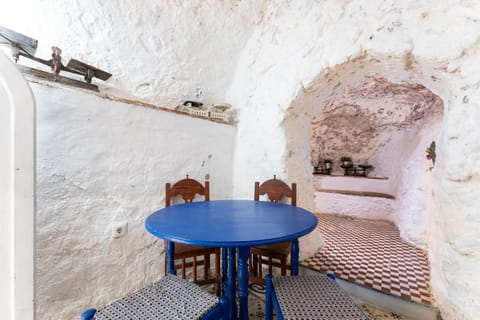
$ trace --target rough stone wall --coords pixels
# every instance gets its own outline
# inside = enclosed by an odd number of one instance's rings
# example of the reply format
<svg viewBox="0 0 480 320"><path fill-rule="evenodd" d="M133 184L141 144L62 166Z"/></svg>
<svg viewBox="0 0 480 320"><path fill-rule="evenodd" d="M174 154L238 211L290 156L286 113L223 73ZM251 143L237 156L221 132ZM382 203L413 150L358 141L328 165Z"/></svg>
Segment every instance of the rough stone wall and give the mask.
<svg viewBox="0 0 480 320"><path fill-rule="evenodd" d="M340 157L345 156L350 156L355 164L369 164L374 166L370 176L391 177L401 171L405 164L403 154L408 153L419 142L412 137L424 136L423 129L431 120L442 121L439 115L443 114L443 104L437 96L423 86L416 84L395 84L383 79L373 79L358 86L343 88L344 92L341 96L324 106L318 106L322 113L312 121L311 126L312 135L311 142L312 156L312 165L317 165L319 161L327 158L333 160L334 171L342 173ZM393 136L400 136L396 141L392 141ZM389 152L383 152L386 147Z"/></svg>
<svg viewBox="0 0 480 320"><path fill-rule="evenodd" d="M47 87L43 85L32 84L37 106L37 183L36 248L36 293L37 319L78 319L82 311L90 307L98 307L156 280L164 274L164 242L152 236L145 230L144 221L149 214L164 206L165 184L184 178L186 174L203 182L206 174L210 175L211 199L231 199L234 127L175 114L107 100L74 90ZM126 236L115 238L116 227L128 228Z"/></svg>

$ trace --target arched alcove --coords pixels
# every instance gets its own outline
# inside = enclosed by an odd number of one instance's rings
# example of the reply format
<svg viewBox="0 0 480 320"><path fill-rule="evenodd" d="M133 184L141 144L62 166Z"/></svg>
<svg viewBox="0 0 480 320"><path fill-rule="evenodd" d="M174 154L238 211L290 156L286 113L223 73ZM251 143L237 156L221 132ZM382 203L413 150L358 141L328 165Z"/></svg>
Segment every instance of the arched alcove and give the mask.
<svg viewBox="0 0 480 320"><path fill-rule="evenodd" d="M467 242L467 235L460 231L473 221L466 223L460 221L466 218L473 200L464 191L475 182L475 170L471 163L477 157L466 147L477 145L464 130L475 130L476 117L470 115L473 97L468 81L461 77L458 72L444 62L414 56L410 53L399 56L369 52L328 69L320 69L317 76L308 83L301 83L301 88L290 104L282 123L285 135L285 166L288 178L297 182L300 192L298 201L310 209L314 209L314 178L312 171L310 132L312 121L321 114L323 106L341 96L345 88L353 88L374 79L384 79L395 84L421 85L439 97L442 101L444 106L442 123L438 123L437 150L437 161L433 170L428 170L431 165L425 158L425 149L431 141L425 144L419 142L420 163L413 162L403 169L406 175L415 166L421 167L425 172L424 179L420 179L414 184L403 184L399 191L409 197L425 197L427 233L426 237L428 256L430 261L431 285L435 303L443 314L454 315L459 309L465 296L453 299L449 293L453 290L460 292L470 292L467 288L470 276L456 273L456 265L452 265L451 261L459 261L467 265L473 265L475 255L470 258L465 256L459 247ZM402 234L402 237L408 239L408 235ZM461 120L465 125L457 125ZM462 152L463 156L458 156L458 152ZM413 234L420 234L416 229ZM454 216L449 213L456 212Z"/></svg>
<svg viewBox="0 0 480 320"><path fill-rule="evenodd" d="M312 169L322 157L333 158L337 165L333 172L344 174L339 165L339 156L347 155L359 161L366 161L376 167L371 176L389 178L391 193L395 199L380 200L383 204L389 202L390 216L386 219L394 222L400 232L401 238L421 248L426 248L430 263L431 287L436 306L442 305L442 312L450 307L445 288L447 275L442 269L443 260L436 255L444 245L442 238L446 231L443 225L436 195L445 169L444 149L448 130L448 119L454 93L453 88L459 84L459 79L438 66L438 62L417 58L409 54L399 56L366 54L326 70L322 70L309 84L304 84L290 105L282 123L286 139L285 165L290 179L296 181L300 191L299 201L318 213L323 213L318 207L319 203L330 205L332 193L319 200L317 176L312 174ZM317 143L312 123L330 123L318 132L324 135L337 137L325 154L311 147ZM425 156L425 150L433 140L437 141L437 161L435 168ZM360 146L344 142L363 135ZM350 135L345 133L353 122L355 129ZM370 204L378 200L370 197L365 202ZM390 164L381 162L391 158ZM368 218L383 219L376 215ZM382 104L391 104L386 109ZM376 130L377 125L384 129ZM331 121L323 121L329 117ZM404 146L397 150L399 145Z"/></svg>
<svg viewBox="0 0 480 320"><path fill-rule="evenodd" d="M417 246L426 247L426 211L425 176L431 164L425 158L425 149L438 137L443 115L443 102L439 97L422 85L414 83L394 83L382 78L372 78L354 87L338 87L342 92L324 106L320 106L321 112L311 123L311 160L313 166L321 165L324 159L333 159L333 177L341 174L342 178L332 178L319 175L314 178L315 194L315 211L324 213L343 214L363 218L371 218L392 221L399 227L403 238ZM341 156L351 157L355 165L371 165L368 176L378 179L367 179L360 177L354 179L343 176L345 170L339 166ZM369 197L360 197L358 192L368 193ZM372 197L373 192L382 197ZM354 196L348 196L349 192L355 192Z"/></svg>
<svg viewBox="0 0 480 320"><path fill-rule="evenodd" d="M419 140L414 138L426 135L433 136L430 132L432 123L441 123L443 112L443 104L440 98L422 85L418 84L400 84L391 82L383 78L372 78L354 87L340 87L341 94L323 106L319 106L321 113L311 121L311 161L314 166L324 159L333 159L334 173L343 173L339 159L343 156L349 156L356 163L373 165L368 176L381 177L391 177L398 176L407 158L412 152Z"/></svg>
<svg viewBox="0 0 480 320"><path fill-rule="evenodd" d="M400 57L364 55L354 60L348 61L318 75L314 81L300 93L292 103L284 123L287 140L287 164L288 174L296 179L303 190L309 190L301 195L303 203L309 203L311 209L318 211L318 204L315 198L315 178L312 174L312 168L322 159L331 158L335 161L334 170L337 174L343 174L338 157L345 155L350 156L359 163L367 162L375 167L370 175L378 177L388 177L391 188L388 193L397 198L390 209L392 213L384 219L395 222L399 228L403 238L419 246L425 246L424 228L427 222L426 214L428 199L424 174L428 173L430 164L425 158L425 150L432 141L437 139L441 130L444 108L441 96L445 94L444 85L429 61L419 62L410 55Z"/></svg>

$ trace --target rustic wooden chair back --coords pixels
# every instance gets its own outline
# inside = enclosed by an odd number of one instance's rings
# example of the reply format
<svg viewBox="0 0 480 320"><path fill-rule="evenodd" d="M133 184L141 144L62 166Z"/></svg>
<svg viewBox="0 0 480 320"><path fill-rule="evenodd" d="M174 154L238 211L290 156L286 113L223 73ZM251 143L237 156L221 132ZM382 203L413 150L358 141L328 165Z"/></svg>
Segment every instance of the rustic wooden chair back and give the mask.
<svg viewBox="0 0 480 320"><path fill-rule="evenodd" d="M175 270L182 270L182 278L186 279L187 270L192 267L193 282L200 285L211 284L215 284L216 295L220 296L221 292L220 254L220 248L201 247L175 243L174 255L175 261L180 260L180 263L175 262ZM192 179L188 176L184 179L180 180L172 185L166 182L166 189L165 206L168 207L172 204L172 200L178 196L182 198L185 203L192 203L197 195L202 196L204 201L210 201L209 181L205 181L205 186L196 180ZM210 263L210 255L214 255L215 263L213 277L209 275ZM204 265L202 279L198 275L198 267ZM165 273L167 273L167 257L165 254Z"/></svg>
<svg viewBox="0 0 480 320"><path fill-rule="evenodd" d="M261 184L259 182L255 182L254 200L259 201L261 195L267 195L268 199L272 202L279 202L285 197L291 198L290 203L292 206L296 206L296 183L292 183L291 187L281 180L278 180L274 174L274 178L266 181Z"/></svg>
<svg viewBox="0 0 480 320"><path fill-rule="evenodd" d="M205 181L205 186L196 180L192 179L191 180L187 174L187 178L176 182L172 187L170 183L166 183L166 191L165 206L168 207L171 205L171 200L177 196L181 196L184 202L189 203L193 202L196 195L204 196L204 201L210 201L209 186L209 181Z"/></svg>
<svg viewBox="0 0 480 320"><path fill-rule="evenodd" d="M263 265L268 266L268 273L272 274L273 268L279 268L281 275L286 275L287 269L290 269L290 265L286 262L291 250L290 242L281 242L283 243L253 247L251 249L251 255L249 260L250 272L250 283L265 284L265 280L263 276ZM274 178L266 181L260 184L260 182L255 182L254 195L254 200L259 201L261 196L266 195L271 202L280 202L286 198L290 198L290 204L296 206L297 194L296 183L292 183L290 187L283 181L276 178L274 174Z"/></svg>

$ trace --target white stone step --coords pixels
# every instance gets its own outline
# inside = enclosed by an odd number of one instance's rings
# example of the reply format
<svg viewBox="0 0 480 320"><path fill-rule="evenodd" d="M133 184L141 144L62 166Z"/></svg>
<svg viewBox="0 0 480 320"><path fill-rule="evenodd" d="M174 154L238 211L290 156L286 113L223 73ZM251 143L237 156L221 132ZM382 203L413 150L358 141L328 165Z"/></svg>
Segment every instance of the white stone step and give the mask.
<svg viewBox="0 0 480 320"><path fill-rule="evenodd" d="M314 196L315 210L317 212L329 214L336 214L345 215L358 218L371 219L377 219L381 220L394 221L395 199L388 198L380 196L359 194L355 193L342 193L326 191L316 191Z"/></svg>
<svg viewBox="0 0 480 320"><path fill-rule="evenodd" d="M315 192L314 199L316 212L331 214L340 214L359 218L374 219L378 219L390 221L394 221L395 201L393 186L388 178L377 178L349 176L314 175L314 184Z"/></svg>

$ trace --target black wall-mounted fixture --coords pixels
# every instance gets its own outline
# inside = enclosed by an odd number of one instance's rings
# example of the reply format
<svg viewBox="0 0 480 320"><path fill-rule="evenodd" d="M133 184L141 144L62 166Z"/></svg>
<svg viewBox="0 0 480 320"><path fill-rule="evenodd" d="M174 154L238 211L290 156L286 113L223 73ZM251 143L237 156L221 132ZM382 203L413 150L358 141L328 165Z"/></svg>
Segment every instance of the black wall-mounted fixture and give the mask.
<svg viewBox="0 0 480 320"><path fill-rule="evenodd" d="M36 49L37 51L38 41L34 39L4 27L0 26L0 45L5 45L10 47L12 51L12 57L17 64L20 56L30 59L50 67L54 75L58 75L60 71L64 71L76 74L82 75L87 83L91 83L92 78L95 77L104 81L110 78L112 74L77 60L71 59L66 66L63 65L61 55L62 50L57 47L52 47L52 57L50 60L46 60L35 57Z"/></svg>

